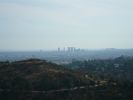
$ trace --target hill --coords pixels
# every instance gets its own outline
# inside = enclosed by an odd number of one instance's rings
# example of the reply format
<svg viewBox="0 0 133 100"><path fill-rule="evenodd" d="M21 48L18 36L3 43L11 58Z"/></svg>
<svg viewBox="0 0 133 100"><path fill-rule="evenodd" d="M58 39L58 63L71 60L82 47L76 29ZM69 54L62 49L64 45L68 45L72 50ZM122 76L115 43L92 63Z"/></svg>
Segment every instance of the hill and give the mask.
<svg viewBox="0 0 133 100"><path fill-rule="evenodd" d="M68 100L118 100L132 100L133 98L132 94L133 92L133 85L131 82L127 81L118 81L113 79L109 77L104 78L100 78L93 74L87 74L79 71L68 69L62 66L51 63L44 60L36 59L30 59L26 60L11 62L0 62L0 100L12 100L10 99L17 100Z"/></svg>
<svg viewBox="0 0 133 100"><path fill-rule="evenodd" d="M67 69L62 66L57 65L49 62L44 61L46 60L34 59L27 59L29 60L25 60L13 62L8 62L2 63L1 61L0 68L0 88L3 89L21 89L25 90L29 89L36 90L47 90L54 89L69 88L74 86L85 85L87 81L84 81L84 77L80 73Z"/></svg>

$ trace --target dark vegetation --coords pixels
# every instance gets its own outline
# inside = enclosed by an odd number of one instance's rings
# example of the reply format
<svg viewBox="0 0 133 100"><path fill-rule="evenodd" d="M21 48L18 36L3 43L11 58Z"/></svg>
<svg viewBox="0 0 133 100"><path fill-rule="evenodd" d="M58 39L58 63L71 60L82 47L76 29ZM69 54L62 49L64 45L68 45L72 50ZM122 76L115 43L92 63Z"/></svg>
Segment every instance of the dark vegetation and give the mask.
<svg viewBox="0 0 133 100"><path fill-rule="evenodd" d="M80 61L73 62L72 64L66 66L70 68L68 68L48 62L44 60L34 59L30 59L21 61L11 62L0 62L0 100L133 100L133 85L132 81L128 80L124 77L118 79L111 76L107 76L108 72L109 74L113 72L110 68L109 70L111 71L107 72L105 68L103 72L102 68L101 70L100 67L106 68L105 65L114 65L114 62L117 63L114 67L121 68L120 65L123 66L127 64L129 65L125 66L130 68L126 68L122 70L125 71L130 69L131 73L132 71L132 58L125 58L121 57L113 60L96 60L80 62ZM106 74L101 74L105 71ZM100 69L96 68L99 66L99 68ZM75 70L72 69L77 69ZM59 90L64 90L62 91Z"/></svg>
<svg viewBox="0 0 133 100"><path fill-rule="evenodd" d="M113 59L97 59L82 61L73 61L72 63L65 65L66 67L71 69L78 70L88 73L93 73L100 76L104 77L108 76L106 77L112 77L116 79L133 81L133 58L131 57L120 56L120 57Z"/></svg>
<svg viewBox="0 0 133 100"><path fill-rule="evenodd" d="M35 59L28 59L30 60L20 61L9 63L10 62L1 63L0 68L0 89L12 89L29 90L49 90L54 89L69 88L75 86L85 85L84 78L80 73L64 68L61 66L51 63L46 62L46 61Z"/></svg>

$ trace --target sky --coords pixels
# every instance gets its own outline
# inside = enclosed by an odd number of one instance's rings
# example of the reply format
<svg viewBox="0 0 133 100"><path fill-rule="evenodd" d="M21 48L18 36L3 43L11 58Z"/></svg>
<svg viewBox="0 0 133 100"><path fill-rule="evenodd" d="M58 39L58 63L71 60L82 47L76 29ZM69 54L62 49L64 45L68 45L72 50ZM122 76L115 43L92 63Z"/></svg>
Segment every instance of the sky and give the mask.
<svg viewBox="0 0 133 100"><path fill-rule="evenodd" d="M132 29L133 23L133 0L0 0L0 51L12 50L41 50L51 50L55 49L59 47L64 48L62 47L72 46L80 48L92 49L111 48L133 48L133 27Z"/></svg>

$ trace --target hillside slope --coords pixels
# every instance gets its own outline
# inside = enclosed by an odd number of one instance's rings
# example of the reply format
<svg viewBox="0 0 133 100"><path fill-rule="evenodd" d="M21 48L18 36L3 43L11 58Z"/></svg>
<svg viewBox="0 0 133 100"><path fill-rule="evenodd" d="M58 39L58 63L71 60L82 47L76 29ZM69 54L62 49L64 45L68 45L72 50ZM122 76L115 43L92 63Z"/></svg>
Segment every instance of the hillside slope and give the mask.
<svg viewBox="0 0 133 100"><path fill-rule="evenodd" d="M82 73L78 71L67 69L62 66L57 65L46 61L45 60L33 59L29 59L27 60L12 62L0 62L0 100L133 100L133 83L125 81L120 81L114 80L110 78L102 79L97 78L92 75L86 74L87 73Z"/></svg>
<svg viewBox="0 0 133 100"><path fill-rule="evenodd" d="M27 60L19 61L8 63L10 62L4 62L0 64L0 88L3 89L21 89L28 90L26 89L39 90L47 90L54 89L69 88L71 87L84 85L88 82L84 80L84 76L77 72L70 70L67 69L62 66L57 65L49 62L44 61L46 60L33 59L29 59Z"/></svg>

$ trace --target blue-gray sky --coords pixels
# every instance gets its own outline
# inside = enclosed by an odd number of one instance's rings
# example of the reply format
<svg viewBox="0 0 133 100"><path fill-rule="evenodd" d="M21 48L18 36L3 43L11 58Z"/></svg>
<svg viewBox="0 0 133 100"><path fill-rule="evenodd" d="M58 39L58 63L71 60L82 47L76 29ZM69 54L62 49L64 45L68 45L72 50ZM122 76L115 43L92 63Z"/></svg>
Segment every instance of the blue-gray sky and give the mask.
<svg viewBox="0 0 133 100"><path fill-rule="evenodd" d="M133 42L133 0L0 0L0 50L37 50L41 49L43 50L54 49L58 47L72 46L76 47L92 49L103 48L133 48L132 44Z"/></svg>

